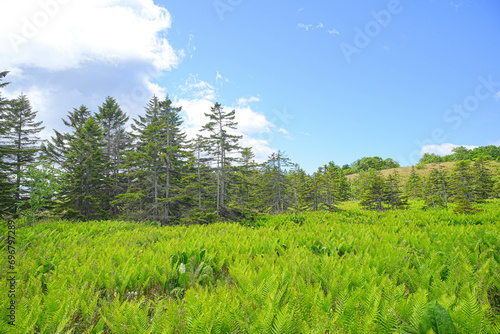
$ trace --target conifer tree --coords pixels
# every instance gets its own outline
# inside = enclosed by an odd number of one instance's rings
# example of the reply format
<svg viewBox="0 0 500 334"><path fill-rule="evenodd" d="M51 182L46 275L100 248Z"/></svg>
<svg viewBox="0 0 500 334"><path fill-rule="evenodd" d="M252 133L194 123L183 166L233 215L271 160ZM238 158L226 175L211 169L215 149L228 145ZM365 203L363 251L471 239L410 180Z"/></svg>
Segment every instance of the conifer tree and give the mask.
<svg viewBox="0 0 500 334"><path fill-rule="evenodd" d="M342 169L338 169L336 179L337 179L336 184L337 185L336 192L336 197L338 201L348 201L350 197L350 185L349 181L345 175L344 176L344 172Z"/></svg>
<svg viewBox="0 0 500 334"><path fill-rule="evenodd" d="M212 193L211 187L212 181L212 177L209 165L210 158L206 156L206 151L205 142L202 136L198 134L191 144L192 151L189 160L189 164L188 164L190 171L187 176L187 187L193 199L194 203L193 207L200 213L210 211L212 199L211 195Z"/></svg>
<svg viewBox="0 0 500 334"><path fill-rule="evenodd" d="M311 195L310 178L305 171L297 164L295 164L288 174L289 178L288 182L289 186L290 198L290 207L295 211L303 211L308 210L312 200Z"/></svg>
<svg viewBox="0 0 500 334"><path fill-rule="evenodd" d="M167 98L162 102L155 95L149 102L144 116L139 115L132 126L135 131L134 151L126 153L125 165L130 171L130 177L133 181L125 194L120 194L116 202L124 206L127 212L136 218L154 220L166 225L181 216L183 207L188 205L185 176L188 160L186 136L181 130L182 119L179 114L181 109L172 107L172 102Z"/></svg>
<svg viewBox="0 0 500 334"><path fill-rule="evenodd" d="M210 112L204 114L209 118L209 122L202 127L201 131L208 134L204 139L206 143L205 146L208 150L208 154L214 158L214 166L216 173L216 212L218 216L223 216L222 211L224 211L224 215L228 214L226 205L228 193L228 187L230 183L230 170L232 163L236 162L238 157L236 155L240 152L241 148L237 142L243 137L231 134L231 131L237 129L237 122L235 122L235 109L230 112L225 112L219 103L215 103Z"/></svg>
<svg viewBox="0 0 500 334"><path fill-rule="evenodd" d="M20 95L18 98L12 101L10 110L6 116L6 120L10 126L9 130L6 137L12 149L10 159L13 163L15 168L14 172L15 178L15 199L19 204L22 194L27 191L20 188L23 183L23 173L30 165L34 163L37 155L41 148L40 143L39 132L45 128L41 126L42 122L35 122L37 112L33 111L28 98L24 95Z"/></svg>
<svg viewBox="0 0 500 334"><path fill-rule="evenodd" d="M96 115L96 119L99 123L103 131L105 145L104 152L106 160L110 165L110 170L105 171L106 176L112 180L112 187L107 197L112 201L116 200L117 196L125 192L127 187L127 180L122 169L123 160L125 152L130 149L131 143L131 135L124 129L129 118L122 110L114 98L108 96ZM116 204L106 203L112 215L118 214L118 208Z"/></svg>
<svg viewBox="0 0 500 334"><path fill-rule="evenodd" d="M447 208L448 206L448 200L450 196L450 185L448 173L444 170L438 169L432 169L429 174L425 180L423 190L423 197L428 207L432 206L435 211L438 205L439 206Z"/></svg>
<svg viewBox="0 0 500 334"><path fill-rule="evenodd" d="M263 202L262 204L266 212L273 212L279 214L284 212L288 208L289 202L287 199L286 195L290 185L289 181L286 177L285 168L292 165L290 160L284 152L279 151L272 154L265 163L264 162L261 169L262 177L262 181L261 181L263 196Z"/></svg>
<svg viewBox="0 0 500 334"><path fill-rule="evenodd" d="M386 196L384 179L380 173L374 169L370 169L367 174L364 183L361 188L362 190L361 195L361 199L360 204L366 208L373 209L380 211L384 210L384 206L383 204Z"/></svg>
<svg viewBox="0 0 500 334"><path fill-rule="evenodd" d="M256 207L256 185L258 181L258 176L259 176L257 167L258 165L255 161L255 155L250 148L243 148L241 152L241 159L239 165L234 167L234 177L233 186L231 191L232 195L232 200L233 206L237 208L244 215L248 214L252 209Z"/></svg>
<svg viewBox="0 0 500 334"><path fill-rule="evenodd" d="M481 156L475 160L472 171L473 175L474 201L481 202L491 197L493 192L494 182L491 173L485 165L485 161Z"/></svg>
<svg viewBox="0 0 500 334"><path fill-rule="evenodd" d="M456 200L463 198L470 204L474 201L475 195L473 185L474 176L471 169L469 160L460 160L454 164L452 171L451 180L452 189L453 193L453 198Z"/></svg>
<svg viewBox="0 0 500 334"><path fill-rule="evenodd" d="M422 182L421 178L416 172L414 167L413 165L408 179L406 183L405 190L405 194L410 198L415 199L419 199L422 195Z"/></svg>
<svg viewBox="0 0 500 334"><path fill-rule="evenodd" d="M15 202L14 198L15 190L14 183L11 178L11 174L13 166L8 160L8 156L12 153L12 148L7 139L7 134L11 127L11 126L7 120L7 116L10 112L11 105L11 101L3 97L0 90L0 218L9 216L15 212ZM0 73L0 88L4 88L9 82L2 82L8 73L9 72L5 71Z"/></svg>
<svg viewBox="0 0 500 334"><path fill-rule="evenodd" d="M86 106L82 105L78 108L73 108L73 110L68 113L67 119L62 119L63 123L66 127L70 128L70 132L66 133L62 133L54 129L55 137L54 135L44 149L44 153L52 161L60 166L62 166L66 160L70 143L75 140L75 134L78 129L82 127L91 115L91 111Z"/></svg>
<svg viewBox="0 0 500 334"><path fill-rule="evenodd" d="M68 134L66 137L72 140L68 142L64 152L64 161L62 161L62 168L66 171L64 183L60 193L60 203L58 210L64 218L82 220L88 220L103 219L109 217L107 209L104 203L110 202L108 196L111 185L111 180L104 175L110 168L103 150L105 145L103 132L94 116L89 116L83 124L79 122L71 123L67 123L78 125L73 133ZM87 109L83 106L79 110L84 111Z"/></svg>
<svg viewBox="0 0 500 334"><path fill-rule="evenodd" d="M396 209L401 207L407 205L407 197L405 196L400 188L400 182L398 173L395 171L388 175L385 181L385 194L384 199L385 203L389 205L392 209Z"/></svg>
<svg viewBox="0 0 500 334"><path fill-rule="evenodd" d="M163 124L162 130L165 143L165 148L161 155L165 174L163 182L164 186L163 196L160 197L163 202L162 213L162 222L167 223L171 222L172 216L177 217L181 217L183 208L188 206L187 192L185 190L186 185L185 181L188 155L186 135L181 130L182 120L180 114L181 108L174 108L171 101L168 98L160 103L161 117Z"/></svg>

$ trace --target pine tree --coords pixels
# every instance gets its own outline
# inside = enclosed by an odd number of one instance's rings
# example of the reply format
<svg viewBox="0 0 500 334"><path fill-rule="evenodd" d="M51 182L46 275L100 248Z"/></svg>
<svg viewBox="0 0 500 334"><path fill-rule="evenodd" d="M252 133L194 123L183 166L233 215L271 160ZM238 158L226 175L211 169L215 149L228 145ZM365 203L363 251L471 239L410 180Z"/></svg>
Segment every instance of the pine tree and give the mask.
<svg viewBox="0 0 500 334"><path fill-rule="evenodd" d="M219 103L215 103L210 112L204 114L209 118L209 122L202 127L201 131L209 134L204 138L208 152L213 157L216 174L216 212L218 216L223 216L230 215L226 206L228 191L228 187L231 181L230 174L231 163L238 161L236 154L242 149L237 142L243 137L230 134L231 130L237 130L237 122L235 122L235 110L229 112L225 112Z"/></svg>
<svg viewBox="0 0 500 334"><path fill-rule="evenodd" d="M155 95L149 102L144 116L139 115L132 126L135 133L134 151L126 153L125 165L130 171L129 177L133 180L125 194L119 194L116 203L123 205L128 213L135 218L152 220L167 224L180 217L185 207L189 205L186 188L186 173L188 165L188 157L186 136L181 130L182 119L179 114L181 108L172 108L172 103L168 98L161 102Z"/></svg>
<svg viewBox="0 0 500 334"><path fill-rule="evenodd" d="M104 151L106 161L110 163L110 170L105 172L106 176L112 180L112 187L107 197L112 201L116 200L118 195L126 192L127 184L127 179L121 169L125 152L130 149L131 143L131 135L125 130L125 126L129 118L122 110L114 98L108 96L96 115L96 119L103 130L105 146ZM113 216L118 214L118 208L116 204L105 203L105 206L109 207L110 212Z"/></svg>
<svg viewBox="0 0 500 334"><path fill-rule="evenodd" d="M473 206L475 198L475 192L473 183L474 181L474 176L471 169L469 160L460 160L454 164L451 179L451 186L453 194L453 198L457 205L453 212L464 213L472 213L478 210Z"/></svg>
<svg viewBox="0 0 500 334"><path fill-rule="evenodd" d="M210 223L215 221L217 217L214 196L215 190L212 172L209 163L211 158L206 154L207 149L204 144L206 144L201 135L198 134L190 143L191 153L188 157L187 167L187 172L185 178L186 187L185 191L191 203L189 211L184 221L189 222L206 223Z"/></svg>
<svg viewBox="0 0 500 334"><path fill-rule="evenodd" d="M262 200L263 200L262 204L266 212L270 211L279 214L284 212L289 206L289 201L286 195L291 183L286 177L285 168L292 165L290 160L284 152L279 151L272 154L265 163L261 166L262 179L261 183L263 196Z"/></svg>
<svg viewBox="0 0 500 334"><path fill-rule="evenodd" d="M413 165L408 179L405 186L405 190L406 196L413 199L417 199L421 198L422 194L422 182L421 178L416 172L414 167Z"/></svg>
<svg viewBox="0 0 500 334"><path fill-rule="evenodd" d="M25 95L21 95L12 102L10 110L6 115L6 119L10 126L6 136L12 148L10 159L14 163L15 169L14 173L15 177L15 200L20 204L22 194L26 193L26 189L23 190L21 186L24 182L23 177L23 173L28 167L34 163L37 155L41 148L40 143L39 132L45 128L41 126L42 122L35 122L37 112L33 111L28 99Z"/></svg>
<svg viewBox="0 0 500 334"><path fill-rule="evenodd" d="M160 102L161 118L163 125L162 130L165 143L165 149L161 156L164 167L164 197L162 196L163 205L162 222L167 223L171 222L172 216L179 218L182 214L182 210L188 206L187 192L184 189L186 185L185 181L188 155L186 135L181 131L182 121L180 114L181 108L176 108L172 107L172 102L168 98L164 101Z"/></svg>
<svg viewBox="0 0 500 334"><path fill-rule="evenodd" d="M67 133L61 133L54 129L55 137L54 135L44 149L44 154L52 161L60 166L66 161L69 147L69 144L76 139L75 134L79 128L81 128L89 118L91 114L90 110L86 106L82 105L78 108L73 108L73 110L68 113L67 119L62 119L64 125L70 128L71 132Z"/></svg>
<svg viewBox="0 0 500 334"><path fill-rule="evenodd" d="M350 185L349 181L345 175L343 170L340 168L337 172L336 182L337 186L336 191L336 197L338 201L348 201L350 197Z"/></svg>
<svg viewBox="0 0 500 334"><path fill-rule="evenodd" d="M438 205L439 206L447 208L448 206L448 200L450 196L450 192L449 177L445 170L437 169L432 169L429 175L425 180L423 188L423 197L428 207L432 206L435 211Z"/></svg>
<svg viewBox="0 0 500 334"><path fill-rule="evenodd" d="M295 211L307 211L311 205L312 199L311 189L310 184L310 178L305 171L297 164L295 164L288 174L288 181L290 196L290 207Z"/></svg>
<svg viewBox="0 0 500 334"><path fill-rule="evenodd" d="M82 220L90 220L103 219L109 217L109 213L105 205L109 200L108 196L111 185L111 179L107 178L105 173L109 170L110 166L106 159L103 149L105 145L103 132L94 116L89 116L83 124L78 126L73 133L66 136L67 138L71 138L64 153L64 160L61 167L66 171L64 183L60 193L60 202L58 210L62 214L64 218ZM85 106L81 106L80 111L86 110ZM80 122L67 124L82 124Z"/></svg>
<svg viewBox="0 0 500 334"><path fill-rule="evenodd" d="M379 172L374 169L370 169L367 174L364 183L361 187L361 199L360 204L366 208L373 209L380 211L384 210L384 200L386 196L385 189L385 184L383 176Z"/></svg>
<svg viewBox="0 0 500 334"><path fill-rule="evenodd" d="M14 198L15 190L14 184L10 176L12 172L13 166L8 160L8 156L12 153L12 148L8 141L6 136L11 127L11 126L7 120L7 116L10 112L11 104L10 100L3 98L0 90L0 218L7 217L15 212L15 202ZM2 82L8 73L7 71L3 72L0 72L0 88L5 87L9 82Z"/></svg>
<svg viewBox="0 0 500 334"><path fill-rule="evenodd" d="M474 162L472 173L473 173L474 201L481 202L493 196L493 190L494 182L491 173L485 165L485 160L481 157Z"/></svg>
<svg viewBox="0 0 500 334"><path fill-rule="evenodd" d="M400 188L400 182L398 173L395 171L388 175L385 181L385 191L384 202L388 205L393 209L396 209L403 206L407 206L407 197L405 196Z"/></svg>
<svg viewBox="0 0 500 334"><path fill-rule="evenodd" d="M252 209L256 207L256 185L258 181L258 171L257 167L258 165L255 161L255 155L250 148L243 148L241 155L241 159L238 165L234 167L234 177L233 186L231 190L233 207L241 212L242 215L248 215Z"/></svg>

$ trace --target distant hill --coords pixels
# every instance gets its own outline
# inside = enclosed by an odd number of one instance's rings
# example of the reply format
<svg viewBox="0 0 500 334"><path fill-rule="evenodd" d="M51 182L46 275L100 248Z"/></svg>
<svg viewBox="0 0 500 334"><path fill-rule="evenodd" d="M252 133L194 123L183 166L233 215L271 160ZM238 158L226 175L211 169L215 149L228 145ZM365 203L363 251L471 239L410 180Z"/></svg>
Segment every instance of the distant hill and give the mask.
<svg viewBox="0 0 500 334"><path fill-rule="evenodd" d="M440 164L436 163L431 163L418 166L420 167L415 166L416 173L421 176L427 176L432 169L442 168L441 169L451 170L455 162L441 162ZM411 166L407 167L403 167L387 169L381 170L380 172L385 178L396 170L400 177L402 182L406 182L411 172L412 167ZM495 167L500 167L500 162L491 161L487 164L490 169L495 170ZM355 178L360 174L356 173L356 174L347 175L346 177L350 180Z"/></svg>

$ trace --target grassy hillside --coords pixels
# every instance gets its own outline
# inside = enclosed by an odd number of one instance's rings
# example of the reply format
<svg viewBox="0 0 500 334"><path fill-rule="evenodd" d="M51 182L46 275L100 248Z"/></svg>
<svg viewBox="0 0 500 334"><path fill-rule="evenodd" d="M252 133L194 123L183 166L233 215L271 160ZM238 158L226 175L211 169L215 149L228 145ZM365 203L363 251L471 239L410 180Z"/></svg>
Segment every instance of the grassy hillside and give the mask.
<svg viewBox="0 0 500 334"><path fill-rule="evenodd" d="M342 213L313 213L265 217L252 225L224 224L166 227L147 226L118 221L75 223L63 221L37 224L33 228L21 227L16 231L17 272L16 327L6 325L6 314L9 302L6 291L2 290L0 333L42 332L47 333L323 333L417 333L422 319L428 317L423 308L435 299L444 307L458 333L500 333L500 201L480 205L485 211L471 216L453 214L446 210L426 211L413 209L383 213L362 211L350 203ZM2 253L6 254L6 228L4 223L1 228Z"/></svg>
<svg viewBox="0 0 500 334"><path fill-rule="evenodd" d="M415 168L418 175L425 176L429 174L432 169L443 168L441 169L451 170L455 162L442 162L444 163L436 164L438 163L425 164ZM385 177L395 171L397 171L400 176L402 181L406 182L411 172L412 167L410 165L409 167L393 168L392 169L380 170L381 174ZM493 171L491 172L496 172L498 167L500 167L500 163L493 161L488 163L488 167ZM346 175L348 179L352 179L356 178L359 174Z"/></svg>

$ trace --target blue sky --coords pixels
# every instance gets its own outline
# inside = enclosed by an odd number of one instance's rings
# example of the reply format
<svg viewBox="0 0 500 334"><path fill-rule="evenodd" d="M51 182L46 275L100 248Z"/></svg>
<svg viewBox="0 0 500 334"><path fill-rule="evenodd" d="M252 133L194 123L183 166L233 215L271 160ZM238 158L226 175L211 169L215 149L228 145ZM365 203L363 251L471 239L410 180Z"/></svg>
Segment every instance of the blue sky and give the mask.
<svg viewBox="0 0 500 334"><path fill-rule="evenodd" d="M141 0L27 0L23 5L8 1L0 3L0 46L4 51L0 57L0 70L12 70L4 95L15 96L21 92L27 94L48 129L41 135L49 138L53 128L62 129L61 119L72 108L84 104L95 111L107 95L114 96L131 117L137 117L152 94L167 95L178 105L183 106L186 131L192 136L205 121L203 114L216 100L227 108L236 110L244 145L253 147L260 161L276 149L285 150L291 159L309 172L331 161L343 166L365 156L391 157L404 165L415 164L424 152L447 153L456 145L500 145L500 68L497 63L500 58L500 2L495 0L373 1L293 1L205 0L161 1Z"/></svg>

